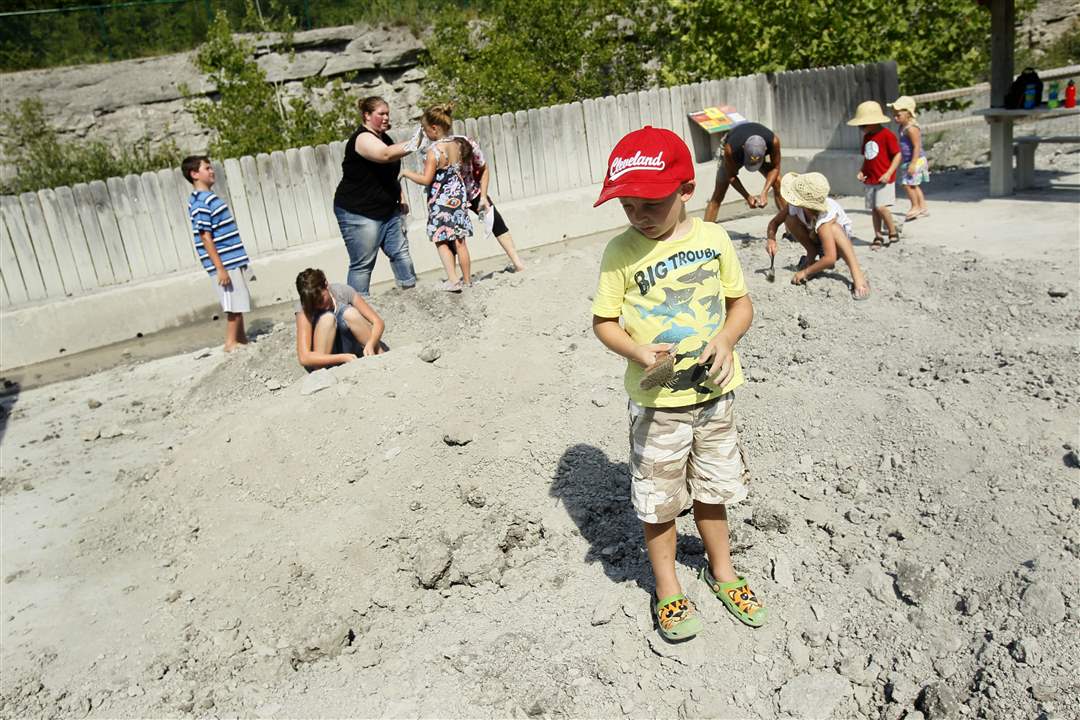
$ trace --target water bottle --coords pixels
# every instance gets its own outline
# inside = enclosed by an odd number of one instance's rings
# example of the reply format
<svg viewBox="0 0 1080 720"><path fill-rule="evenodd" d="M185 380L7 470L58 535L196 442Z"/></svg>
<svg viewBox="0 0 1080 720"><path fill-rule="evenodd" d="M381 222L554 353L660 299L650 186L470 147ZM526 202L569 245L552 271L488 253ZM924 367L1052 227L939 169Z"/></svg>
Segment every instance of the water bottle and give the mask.
<svg viewBox="0 0 1080 720"><path fill-rule="evenodd" d="M1048 90L1047 106L1052 109L1058 107L1059 103L1059 83L1055 81L1050 83Z"/></svg>
<svg viewBox="0 0 1080 720"><path fill-rule="evenodd" d="M1033 83L1029 83L1024 86L1023 109L1031 109L1035 107L1039 99L1036 98L1036 85Z"/></svg>
<svg viewBox="0 0 1080 720"><path fill-rule="evenodd" d="M1070 79L1066 87L1064 107L1068 108L1072 108L1076 106L1076 86L1074 80Z"/></svg>

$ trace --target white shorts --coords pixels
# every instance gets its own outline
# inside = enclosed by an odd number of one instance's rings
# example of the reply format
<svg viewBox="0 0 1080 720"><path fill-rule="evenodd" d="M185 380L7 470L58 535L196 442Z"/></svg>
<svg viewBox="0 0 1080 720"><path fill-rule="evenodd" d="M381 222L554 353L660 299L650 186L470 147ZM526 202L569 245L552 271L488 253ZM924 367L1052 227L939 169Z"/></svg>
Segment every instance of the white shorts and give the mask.
<svg viewBox="0 0 1080 720"><path fill-rule="evenodd" d="M216 273L209 276L210 280L217 291L222 310L227 313L246 313L251 311L251 304L248 283L248 268L244 266L227 270L231 283L224 287L218 283L218 277Z"/></svg>
<svg viewBox="0 0 1080 720"><path fill-rule="evenodd" d="M865 185L865 205L866 209L873 210L878 208L892 206L895 202L895 186L891 181L886 183L870 184Z"/></svg>

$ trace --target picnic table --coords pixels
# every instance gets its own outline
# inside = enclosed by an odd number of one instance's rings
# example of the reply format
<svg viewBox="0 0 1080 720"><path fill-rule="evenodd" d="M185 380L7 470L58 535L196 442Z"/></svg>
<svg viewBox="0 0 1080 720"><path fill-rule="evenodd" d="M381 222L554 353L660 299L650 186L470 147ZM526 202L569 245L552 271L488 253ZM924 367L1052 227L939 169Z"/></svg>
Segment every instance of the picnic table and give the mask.
<svg viewBox="0 0 1080 720"><path fill-rule="evenodd" d="M991 158L990 195L999 197L1012 194L1015 189L1030 185L1033 168L1034 149L1039 142L1080 142L1080 138L1062 137L1040 137L1036 136L1021 138L1018 147L1017 172L1014 178L1013 162L1014 150L1013 126L1016 121L1038 119L1046 119L1080 114L1080 105L1074 108L1038 106L1030 109L1011 109L994 107L976 110L973 114L984 117L990 125L991 135Z"/></svg>

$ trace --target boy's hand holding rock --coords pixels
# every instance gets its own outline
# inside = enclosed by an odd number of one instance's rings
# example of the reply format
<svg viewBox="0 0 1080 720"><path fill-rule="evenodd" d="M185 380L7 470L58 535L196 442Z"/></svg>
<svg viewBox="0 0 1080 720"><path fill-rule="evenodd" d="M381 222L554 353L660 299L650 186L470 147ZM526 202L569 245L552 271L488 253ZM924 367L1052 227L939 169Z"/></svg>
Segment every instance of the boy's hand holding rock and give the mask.
<svg viewBox="0 0 1080 720"><path fill-rule="evenodd" d="M730 381L734 368L732 346L722 334L718 334L709 342L698 359L698 364L704 365L712 359L712 363L708 370L708 374L716 385L722 387Z"/></svg>
<svg viewBox="0 0 1080 720"><path fill-rule="evenodd" d="M656 363L658 354L672 351L674 348L674 344L643 344L636 347L632 359L647 368Z"/></svg>

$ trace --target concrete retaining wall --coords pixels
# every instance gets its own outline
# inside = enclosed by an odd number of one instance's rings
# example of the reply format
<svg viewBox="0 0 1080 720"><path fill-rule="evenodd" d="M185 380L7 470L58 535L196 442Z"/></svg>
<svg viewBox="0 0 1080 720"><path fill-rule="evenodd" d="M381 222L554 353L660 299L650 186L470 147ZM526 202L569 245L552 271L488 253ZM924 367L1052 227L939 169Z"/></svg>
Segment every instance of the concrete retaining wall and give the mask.
<svg viewBox="0 0 1080 720"><path fill-rule="evenodd" d="M0 198L0 368L12 368L171 327L213 312L211 288L195 257L185 205L190 188L177 170L162 171ZM732 104L748 117L774 127L783 139L784 170L820 170L832 179L834 193L856 192L858 134L843 124L858 103L870 97L883 101L896 95L896 66L891 63L822 69L712 81L466 120L457 128L480 142L492 169L490 192L506 216L519 246L525 248L620 226L625 221L616 206L590 210L612 146L626 131L648 124L672 128L691 145L702 145L686 114L709 105ZM310 265L324 267L334 280L343 278L347 262L330 204L339 177L343 143L220 161L217 188L233 208L257 275L254 301L263 304L290 299L296 271ZM437 257L425 247L422 189L406 182L413 218L410 229L418 272L438 267ZM699 154L697 206L704 207L715 175L715 165ZM480 258L500 252L494 242L479 238L473 253ZM729 202L742 199L729 192Z"/></svg>

